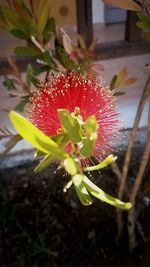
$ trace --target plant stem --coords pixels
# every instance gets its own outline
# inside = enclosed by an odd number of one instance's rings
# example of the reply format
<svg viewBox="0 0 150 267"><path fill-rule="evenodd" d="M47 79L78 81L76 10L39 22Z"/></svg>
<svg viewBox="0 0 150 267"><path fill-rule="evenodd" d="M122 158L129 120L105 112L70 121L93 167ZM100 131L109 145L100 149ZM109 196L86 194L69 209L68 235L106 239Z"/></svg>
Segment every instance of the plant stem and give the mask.
<svg viewBox="0 0 150 267"><path fill-rule="evenodd" d="M125 190L126 184L126 180L128 172L130 160L132 152L135 139L138 128L139 122L141 117L145 102L149 94L150 90L150 76L149 76L145 85L144 88L138 107L134 122L134 124L129 137L129 141L126 154L125 157L122 174L122 178L120 182L118 196L119 199L122 200L123 194ZM120 238L122 231L123 223L122 218L122 214L121 210L117 210L117 218L118 232L117 237Z"/></svg>
<svg viewBox="0 0 150 267"><path fill-rule="evenodd" d="M131 252L135 248L136 244L135 237L135 224L136 220L135 207L136 197L141 184L143 175L147 164L149 159L150 153L150 98L149 100L149 104L148 123L148 133L147 140L144 151L140 166L132 189L130 193L130 202L132 203L132 207L130 211L129 209L128 216L128 226L129 244L129 248Z"/></svg>
<svg viewBox="0 0 150 267"><path fill-rule="evenodd" d="M118 179L119 183L120 183L122 178L122 174L119 168L117 163L115 162L114 161L111 165L112 170L116 175Z"/></svg>

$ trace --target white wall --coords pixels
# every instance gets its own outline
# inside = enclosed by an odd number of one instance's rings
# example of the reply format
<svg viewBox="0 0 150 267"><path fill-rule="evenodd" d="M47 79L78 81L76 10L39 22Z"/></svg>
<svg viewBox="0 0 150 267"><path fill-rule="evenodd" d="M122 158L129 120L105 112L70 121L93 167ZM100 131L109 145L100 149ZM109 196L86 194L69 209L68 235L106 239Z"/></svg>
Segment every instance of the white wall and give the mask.
<svg viewBox="0 0 150 267"><path fill-rule="evenodd" d="M93 23L104 23L104 5L102 1L100 0L92 0L93 16Z"/></svg>

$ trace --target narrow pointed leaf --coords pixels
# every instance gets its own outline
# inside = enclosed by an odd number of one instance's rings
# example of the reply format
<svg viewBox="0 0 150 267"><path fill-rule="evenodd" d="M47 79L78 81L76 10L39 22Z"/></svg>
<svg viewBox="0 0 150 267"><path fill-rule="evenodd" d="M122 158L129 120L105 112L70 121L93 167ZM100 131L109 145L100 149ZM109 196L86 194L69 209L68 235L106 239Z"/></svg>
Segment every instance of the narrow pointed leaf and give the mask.
<svg viewBox="0 0 150 267"><path fill-rule="evenodd" d="M41 160L39 164L38 164L34 170L35 174L36 173L40 172L46 168L51 164L49 163L51 163L56 159L50 154L49 154L45 156L44 159Z"/></svg>
<svg viewBox="0 0 150 267"><path fill-rule="evenodd" d="M108 88L112 91L115 87L117 78L117 75L115 74L112 79L110 83L110 88Z"/></svg>
<svg viewBox="0 0 150 267"><path fill-rule="evenodd" d="M10 31L11 34L18 38L23 39L27 39L28 37L22 30L18 29L14 29Z"/></svg>
<svg viewBox="0 0 150 267"><path fill-rule="evenodd" d="M56 54L57 58L64 67L70 70L78 70L82 71L82 67L76 64L70 59L68 55L63 48L62 48L58 46L56 48Z"/></svg>
<svg viewBox="0 0 150 267"><path fill-rule="evenodd" d="M141 11L142 9L139 5L132 0L101 0L106 4L112 5L114 6L125 9L133 11Z"/></svg>
<svg viewBox="0 0 150 267"><path fill-rule="evenodd" d="M38 16L38 22L37 26L39 33L43 33L44 30L48 20L50 13L50 2L49 0L46 0L42 1L38 11L39 15Z"/></svg>
<svg viewBox="0 0 150 267"><path fill-rule="evenodd" d="M127 87L133 84L137 81L137 78L135 77L131 78L130 78L122 82L121 87Z"/></svg>
<svg viewBox="0 0 150 267"><path fill-rule="evenodd" d="M84 175L83 181L86 188L90 194L99 199L102 201L103 201L111 205L121 209L126 210L130 209L132 205L130 202L126 203L121 201L118 199L113 197L106 193L92 182L85 176Z"/></svg>
<svg viewBox="0 0 150 267"><path fill-rule="evenodd" d="M12 110L9 114L9 117L14 127L22 137L36 148L41 151L48 154L50 153L59 159L64 159L68 157L68 154L63 150L50 138L43 133L30 122L25 118L19 114L13 111Z"/></svg>
<svg viewBox="0 0 150 267"><path fill-rule="evenodd" d="M84 187L83 179L83 175L78 174L74 176L73 175L72 179L76 192L81 203L86 206L91 205L93 201L92 200L85 186Z"/></svg>
<svg viewBox="0 0 150 267"><path fill-rule="evenodd" d="M97 165L95 166L86 167L85 166L84 171L94 171L105 168L106 167L112 163L118 158L113 156L114 155L109 155L107 158Z"/></svg>
<svg viewBox="0 0 150 267"><path fill-rule="evenodd" d="M81 48L86 48L86 46L85 42L83 38L80 34L77 34L77 39Z"/></svg>
<svg viewBox="0 0 150 267"><path fill-rule="evenodd" d="M120 85L126 77L127 75L127 69L125 66L124 68L120 70L119 75L118 73L117 78L115 84L116 87L120 86Z"/></svg>
<svg viewBox="0 0 150 267"><path fill-rule="evenodd" d="M16 105L15 110L18 111L23 112L26 105L29 101L29 96L25 96L21 97L21 98L20 102Z"/></svg>
<svg viewBox="0 0 150 267"><path fill-rule="evenodd" d="M36 48L28 47L17 47L14 49L14 53L17 55L22 56L31 56L36 57L40 55L41 55L41 51Z"/></svg>
<svg viewBox="0 0 150 267"><path fill-rule="evenodd" d="M113 95L117 97L120 96L124 95L125 93L126 92L117 91L119 92L114 92L114 94Z"/></svg>
<svg viewBox="0 0 150 267"><path fill-rule="evenodd" d="M46 155L47 154L39 150L37 150L34 155L35 158L38 158Z"/></svg>

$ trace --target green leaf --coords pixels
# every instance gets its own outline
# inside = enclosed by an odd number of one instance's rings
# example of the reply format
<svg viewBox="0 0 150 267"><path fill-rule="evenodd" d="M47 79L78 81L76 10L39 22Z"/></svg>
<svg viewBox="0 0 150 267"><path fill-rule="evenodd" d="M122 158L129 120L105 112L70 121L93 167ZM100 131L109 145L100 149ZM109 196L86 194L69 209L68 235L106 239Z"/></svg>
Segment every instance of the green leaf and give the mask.
<svg viewBox="0 0 150 267"><path fill-rule="evenodd" d="M117 79L117 75L115 74L112 79L110 83L110 88L108 88L112 91L115 87L115 86Z"/></svg>
<svg viewBox="0 0 150 267"><path fill-rule="evenodd" d="M74 160L72 158L68 158L64 160L63 165L68 174L73 175L74 176L77 172L77 167Z"/></svg>
<svg viewBox="0 0 150 267"><path fill-rule="evenodd" d="M14 53L17 55L22 56L31 56L36 57L40 55L41 55L41 51L36 48L28 47L17 47L14 49Z"/></svg>
<svg viewBox="0 0 150 267"><path fill-rule="evenodd" d="M84 185L83 180L83 175L79 174L78 174L74 176L73 175L72 179L76 192L81 203L86 206L91 205L93 201L92 200L87 190Z"/></svg>
<svg viewBox="0 0 150 267"><path fill-rule="evenodd" d="M55 18L54 17L50 17L47 22L45 29L46 31L53 32L55 31L56 23L55 22Z"/></svg>
<svg viewBox="0 0 150 267"><path fill-rule="evenodd" d="M49 67L44 65L40 67L34 71L34 75L37 76L43 73L44 72L45 72L49 71Z"/></svg>
<svg viewBox="0 0 150 267"><path fill-rule="evenodd" d="M26 77L27 83L30 88L31 82L30 76L33 74L33 69L31 64L28 64L27 66Z"/></svg>
<svg viewBox="0 0 150 267"><path fill-rule="evenodd" d="M139 21L141 22L137 22L136 25L138 27L145 30L149 30L150 28L150 24L145 22Z"/></svg>
<svg viewBox="0 0 150 267"><path fill-rule="evenodd" d="M64 49L58 46L56 48L56 55L61 64L65 67L70 70L77 70L81 69L81 66L77 65L70 59L69 58L68 54L64 51Z"/></svg>
<svg viewBox="0 0 150 267"><path fill-rule="evenodd" d="M16 105L15 110L18 111L23 112L26 104L29 102L29 97L31 96L23 96L22 98L21 96L21 101Z"/></svg>
<svg viewBox="0 0 150 267"><path fill-rule="evenodd" d="M16 28L16 27L19 28L19 19L18 21L19 16L17 14L14 10L10 8L5 6L1 6L0 9L4 19L11 29Z"/></svg>
<svg viewBox="0 0 150 267"><path fill-rule="evenodd" d="M28 28L26 24L22 21L20 16L18 15L16 11L11 8L4 6L2 7L0 7L0 11L4 19L4 22L5 20L7 27L6 25L6 30L10 31L16 29L20 29L26 34L30 33L28 32Z"/></svg>
<svg viewBox="0 0 150 267"><path fill-rule="evenodd" d="M35 158L41 157L46 155L46 153L39 150L37 150L34 155Z"/></svg>
<svg viewBox="0 0 150 267"><path fill-rule="evenodd" d="M126 203L121 201L118 199L113 197L106 193L92 182L85 176L84 175L83 181L86 188L88 190L90 194L99 199L102 201L103 201L111 205L121 209L126 210L130 209L132 206L132 204L130 202Z"/></svg>
<svg viewBox="0 0 150 267"><path fill-rule="evenodd" d="M49 15L50 17L50 2L49 0L46 0L42 1L38 11L38 19L37 28L39 32L39 33L43 33L43 32L48 21Z"/></svg>
<svg viewBox="0 0 150 267"><path fill-rule="evenodd" d="M50 68L54 69L56 66L51 57L48 51L46 51L39 56L41 57L37 57L40 59L46 63L47 63L47 64Z"/></svg>
<svg viewBox="0 0 150 267"><path fill-rule="evenodd" d="M39 164L38 164L34 170L35 174L36 173L40 172L49 166L55 159L55 157L54 157L50 154L49 154L45 156L44 159L41 160Z"/></svg>
<svg viewBox="0 0 150 267"><path fill-rule="evenodd" d="M12 110L9 114L9 117L14 127L23 138L36 148L41 151L45 153L50 154L50 153L57 158L63 160L67 158L68 156L68 154L63 150L50 138L43 133L30 122L25 118L19 114L13 111Z"/></svg>
<svg viewBox="0 0 150 267"><path fill-rule="evenodd" d="M55 19L52 17L50 17L47 22L46 26L44 30L43 35L44 44L47 44L50 39L51 35L51 33L55 31L55 26L56 28L55 23Z"/></svg>
<svg viewBox="0 0 150 267"><path fill-rule="evenodd" d="M5 79L3 83L3 84L8 90L9 91L16 91L16 88L12 80L10 79L6 76L4 77Z"/></svg>
<svg viewBox="0 0 150 267"><path fill-rule="evenodd" d="M114 94L113 95L117 97L120 96L124 95L126 93L124 92L120 92L122 91L118 92L114 92Z"/></svg>
<svg viewBox="0 0 150 267"><path fill-rule="evenodd" d="M93 171L97 170L102 169L113 163L117 158L117 157L112 156L114 155L109 155L107 158L97 165L95 166L86 167L85 166L84 171Z"/></svg>
<svg viewBox="0 0 150 267"><path fill-rule="evenodd" d="M69 111L64 109L59 109L58 112L59 117L62 125L64 129L68 134L70 138L73 143L77 143L81 141L82 137L81 128L81 126L80 126L77 118L71 115Z"/></svg>
<svg viewBox="0 0 150 267"><path fill-rule="evenodd" d="M29 88L31 85L32 82L36 87L40 84L40 81L35 77L33 67L32 69L32 65L28 64L27 69L26 77Z"/></svg>
<svg viewBox="0 0 150 267"><path fill-rule="evenodd" d="M115 87L119 87L122 83L126 77L128 73L127 72L127 67L125 67L121 69L117 76L117 79L115 83Z"/></svg>
<svg viewBox="0 0 150 267"><path fill-rule="evenodd" d="M150 28L150 17L142 12L138 12L137 15L139 19L139 20L148 25L149 25Z"/></svg>
<svg viewBox="0 0 150 267"><path fill-rule="evenodd" d="M29 26L27 27L31 27L29 28L33 27L33 22L32 17L31 17L29 12L25 5L21 5L19 2L20 1L12 0L13 4L13 6L15 10L23 21ZM23 1L21 1L22 3L23 4Z"/></svg>
<svg viewBox="0 0 150 267"><path fill-rule="evenodd" d="M38 87L40 85L40 81L34 76L36 75L30 74L30 80L35 87Z"/></svg>
<svg viewBox="0 0 150 267"><path fill-rule="evenodd" d="M141 11L142 9L139 5L132 0L101 0L106 4L107 4L118 7L124 9L125 9L133 11Z"/></svg>
<svg viewBox="0 0 150 267"><path fill-rule="evenodd" d="M86 45L84 40L82 36L79 34L75 35L77 36L77 41L78 41L81 48L86 49Z"/></svg>
<svg viewBox="0 0 150 267"><path fill-rule="evenodd" d="M9 32L17 38L24 39L26 39L24 40L28 39L28 37L22 30L18 29L14 29Z"/></svg>

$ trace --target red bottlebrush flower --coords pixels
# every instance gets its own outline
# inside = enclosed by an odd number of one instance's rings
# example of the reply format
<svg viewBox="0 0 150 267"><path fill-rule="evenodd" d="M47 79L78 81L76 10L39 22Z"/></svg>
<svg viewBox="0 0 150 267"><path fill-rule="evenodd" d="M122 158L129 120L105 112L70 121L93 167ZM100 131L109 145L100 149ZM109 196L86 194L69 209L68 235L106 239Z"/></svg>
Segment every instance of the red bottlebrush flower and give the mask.
<svg viewBox="0 0 150 267"><path fill-rule="evenodd" d="M95 147L94 156L100 159L109 153L113 145L113 141L117 139L118 134L119 124L118 113L114 101L113 95L111 91L107 88L101 80L91 77L86 74L82 74L76 71L67 72L56 75L57 76L50 75L48 81L40 85L39 89L33 96L30 100L28 107L29 118L35 126L45 133L46 135L51 136L56 135L61 126L57 111L59 109L66 109L71 112L75 112L74 111L76 107L80 108L80 113L84 122L90 115L95 115L98 125L99 125L97 141Z"/></svg>

